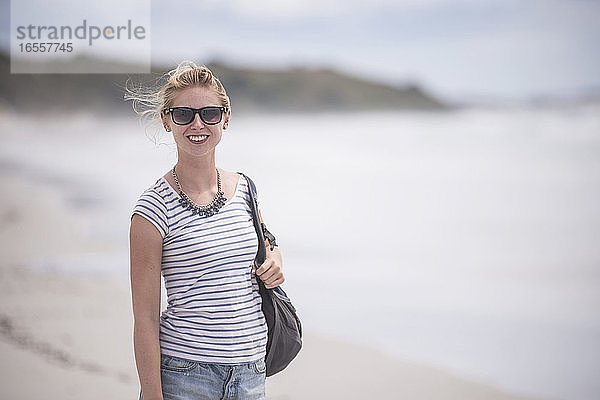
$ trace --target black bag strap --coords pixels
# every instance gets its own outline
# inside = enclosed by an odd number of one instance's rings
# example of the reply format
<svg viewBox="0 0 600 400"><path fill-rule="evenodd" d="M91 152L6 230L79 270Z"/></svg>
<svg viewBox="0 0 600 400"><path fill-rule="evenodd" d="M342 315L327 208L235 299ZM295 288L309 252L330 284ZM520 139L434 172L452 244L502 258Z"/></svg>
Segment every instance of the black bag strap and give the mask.
<svg viewBox="0 0 600 400"><path fill-rule="evenodd" d="M254 226L259 240L259 245L257 254L256 259L257 266L260 266L264 262L266 258L266 254L265 237L262 228L258 210L257 195L255 183L249 177L242 173L237 172L245 178L248 183L250 196L250 206L253 219Z"/></svg>

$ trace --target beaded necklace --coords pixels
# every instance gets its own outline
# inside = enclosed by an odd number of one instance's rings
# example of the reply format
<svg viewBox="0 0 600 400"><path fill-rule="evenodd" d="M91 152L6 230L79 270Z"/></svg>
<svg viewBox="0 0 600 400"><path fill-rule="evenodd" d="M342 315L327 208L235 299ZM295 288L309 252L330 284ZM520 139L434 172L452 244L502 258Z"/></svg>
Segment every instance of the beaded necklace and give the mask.
<svg viewBox="0 0 600 400"><path fill-rule="evenodd" d="M173 178L177 186L180 196L179 203L185 208L192 211L192 214L209 217L217 213L223 206L227 200L224 196L224 192L222 190L221 179L220 174L218 169L216 169L217 177L217 193L209 204L205 205L198 205L183 191L178 179L178 177L174 167L172 171Z"/></svg>

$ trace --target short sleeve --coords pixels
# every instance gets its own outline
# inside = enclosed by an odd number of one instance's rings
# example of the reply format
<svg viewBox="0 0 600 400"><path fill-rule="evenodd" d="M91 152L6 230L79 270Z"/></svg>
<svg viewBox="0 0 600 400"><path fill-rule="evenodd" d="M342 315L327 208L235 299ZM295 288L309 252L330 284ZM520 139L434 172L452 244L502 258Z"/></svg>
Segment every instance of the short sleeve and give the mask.
<svg viewBox="0 0 600 400"><path fill-rule="evenodd" d="M147 189L140 197L133 208L132 215L137 214L143 217L155 226L164 240L168 232L168 226L167 209L163 199L157 191L152 189Z"/></svg>

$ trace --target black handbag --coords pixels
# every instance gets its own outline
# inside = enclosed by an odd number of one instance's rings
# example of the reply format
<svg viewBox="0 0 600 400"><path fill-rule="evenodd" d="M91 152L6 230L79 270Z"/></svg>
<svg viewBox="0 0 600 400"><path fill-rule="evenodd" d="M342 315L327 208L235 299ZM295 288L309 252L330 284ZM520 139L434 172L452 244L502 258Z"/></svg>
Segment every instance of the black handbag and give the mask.
<svg viewBox="0 0 600 400"><path fill-rule="evenodd" d="M266 349L266 377L271 376L285 369L298 354L302 346L302 326L296 311L285 291L279 286L272 289L267 289L262 281L257 277L260 294L262 298L262 308L268 328L268 339ZM259 239L259 246L255 261L256 269L266 260L265 233L269 239L270 244L274 244L274 238L266 228L264 224L260 221L256 196L256 188L254 182L244 174L249 186L250 202L254 225Z"/></svg>

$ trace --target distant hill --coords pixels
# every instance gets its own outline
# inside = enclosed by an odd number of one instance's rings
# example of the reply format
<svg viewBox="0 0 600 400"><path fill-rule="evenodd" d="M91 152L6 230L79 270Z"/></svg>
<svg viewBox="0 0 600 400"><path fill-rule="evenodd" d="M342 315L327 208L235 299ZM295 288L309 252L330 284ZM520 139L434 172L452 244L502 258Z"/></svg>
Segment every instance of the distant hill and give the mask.
<svg viewBox="0 0 600 400"><path fill-rule="evenodd" d="M331 70L298 68L285 70L243 69L214 63L208 65L226 86L236 112L268 111L283 112L374 110L401 110L405 109L430 110L441 110L447 108L444 104L425 93L417 86L398 88L345 75ZM128 77L135 83L152 83L170 67L154 66L151 74L10 74L10 60L6 54L0 54L0 107L13 108L24 111L40 107L49 112L67 109L94 109L98 111L131 111L130 105L123 102L123 88ZM100 60L80 58L74 61L80 64L91 63L102 63L112 70L119 70L120 65ZM71 64L52 64L47 67L67 71Z"/></svg>

